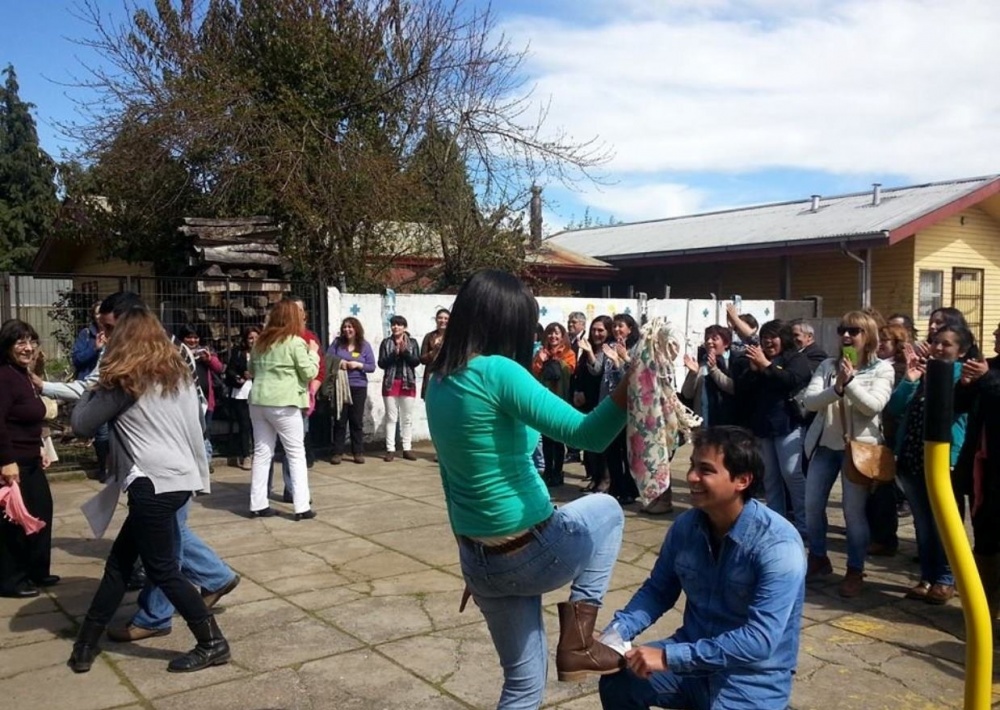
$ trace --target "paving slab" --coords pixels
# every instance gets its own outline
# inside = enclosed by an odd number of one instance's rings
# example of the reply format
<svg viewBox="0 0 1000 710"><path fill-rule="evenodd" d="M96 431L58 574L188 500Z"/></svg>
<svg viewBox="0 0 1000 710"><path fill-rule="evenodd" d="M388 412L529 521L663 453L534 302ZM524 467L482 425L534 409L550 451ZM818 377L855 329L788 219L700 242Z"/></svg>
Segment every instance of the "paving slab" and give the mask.
<svg viewBox="0 0 1000 710"><path fill-rule="evenodd" d="M65 667L75 631L95 592L112 539L93 540L78 507L100 489L92 481L60 481L52 484L56 507L53 572L64 577L59 585L30 600L0 599L0 698L18 708L211 710L472 709L495 707L502 676L485 622L473 603L460 615L457 608L464 584L431 449L424 448L416 462L387 462L370 455L364 465L317 462L310 472L315 520L294 522L289 504L272 501L279 518L248 519L248 472L216 463L212 493L193 502L189 523L242 577L242 584L214 610L233 650L233 663L194 674L170 675L164 669L170 658L189 649L194 640L180 618L174 618L173 634L135 644L103 643L104 651L90 673L77 677ZM837 486L830 508L830 555L836 574L808 585L798 666L791 707L797 710L852 710L961 707L963 687L964 623L958 598L941 608L901 599L916 579L912 523L902 520L900 555L869 559L864 593L855 600L841 600L836 591L846 563L843 521ZM646 579L674 517L688 506L685 482L675 476L675 514L649 517L628 506L622 548L597 625L602 628ZM542 597L550 664L544 707L578 710L600 709L596 682L558 683L553 662L559 624L555 605L567 597L563 588ZM680 627L684 598L636 641L667 637ZM566 485L552 493L555 501L564 503L582 495L582 467L569 464ZM134 612L136 593L129 593L115 618L122 623ZM127 510L122 505L108 535L115 535Z"/></svg>

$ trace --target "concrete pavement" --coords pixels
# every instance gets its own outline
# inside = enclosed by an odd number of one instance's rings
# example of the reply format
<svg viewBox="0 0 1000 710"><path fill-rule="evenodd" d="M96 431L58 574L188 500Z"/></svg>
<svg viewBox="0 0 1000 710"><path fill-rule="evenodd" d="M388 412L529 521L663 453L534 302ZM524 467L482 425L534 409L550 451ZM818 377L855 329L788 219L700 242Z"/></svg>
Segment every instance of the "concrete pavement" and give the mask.
<svg viewBox="0 0 1000 710"><path fill-rule="evenodd" d="M63 582L32 600L0 599L0 697L8 708L93 710L147 708L189 710L449 709L494 708L502 677L484 622L472 603L462 615L457 610L463 585L432 451L418 451L419 460L385 463L371 455L365 465L317 463L309 474L318 518L294 523L288 505L275 503L283 517L247 519L249 472L217 465L212 494L196 499L189 523L244 579L217 607L219 623L233 647L233 663L192 674L167 674L166 663L175 653L188 650L194 641L180 617L171 635L134 644L102 643L105 650L88 675L74 675L65 665L76 629L96 588L110 543L126 512L121 509L107 539L93 541L78 506L98 489L92 481L55 482L54 571ZM942 608L901 599L916 579L912 525L903 520L901 552L894 558L870 558L864 595L854 600L839 599L835 590L846 561L840 506L831 507L833 577L809 588L805 607L793 708L833 710L961 707L963 694L963 619L957 598ZM645 579L674 514L653 519L628 509L623 547L599 625L603 625ZM579 710L600 709L595 682L557 683L552 660L545 707ZM545 598L551 660L559 629L554 605L566 597L563 589ZM582 467L568 465L567 485L555 492L557 503L577 496ZM680 612L674 609L641 638L664 638L680 623ZM687 507L681 453L674 474L676 512ZM130 593L118 616L124 620L133 612L135 593Z"/></svg>

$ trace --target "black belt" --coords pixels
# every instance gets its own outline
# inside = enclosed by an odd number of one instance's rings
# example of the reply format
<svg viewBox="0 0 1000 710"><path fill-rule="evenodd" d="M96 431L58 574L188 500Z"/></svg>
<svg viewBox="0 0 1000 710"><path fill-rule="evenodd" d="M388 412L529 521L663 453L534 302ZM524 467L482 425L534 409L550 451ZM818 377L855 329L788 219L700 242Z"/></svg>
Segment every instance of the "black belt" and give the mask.
<svg viewBox="0 0 1000 710"><path fill-rule="evenodd" d="M518 550L524 547L534 539L534 532L544 530L552 520L554 516L550 515L548 518L538 523L530 528L524 533L513 539L498 545L487 545L478 540L465 536L459 536L460 539L468 543L480 546L486 555L497 555L510 553Z"/></svg>

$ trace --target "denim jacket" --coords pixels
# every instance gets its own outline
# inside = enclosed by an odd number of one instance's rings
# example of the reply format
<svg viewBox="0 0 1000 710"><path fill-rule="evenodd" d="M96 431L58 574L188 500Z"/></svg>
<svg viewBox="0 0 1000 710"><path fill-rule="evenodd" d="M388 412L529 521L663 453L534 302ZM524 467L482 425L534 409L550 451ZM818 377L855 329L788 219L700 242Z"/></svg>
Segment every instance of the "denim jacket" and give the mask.
<svg viewBox="0 0 1000 710"><path fill-rule="evenodd" d="M682 624L664 648L669 671L681 675L716 676L719 682L740 683L740 676L748 677L746 710L759 707L753 700L761 685L770 685L768 698L777 690L791 694L791 678L796 666L805 582L805 558L800 535L788 521L751 498L720 546L718 561L711 552L709 520L700 510L690 510L681 515L669 530L651 574L624 609L617 612L612 623L626 641L636 637L675 605L682 591L687 595Z"/></svg>

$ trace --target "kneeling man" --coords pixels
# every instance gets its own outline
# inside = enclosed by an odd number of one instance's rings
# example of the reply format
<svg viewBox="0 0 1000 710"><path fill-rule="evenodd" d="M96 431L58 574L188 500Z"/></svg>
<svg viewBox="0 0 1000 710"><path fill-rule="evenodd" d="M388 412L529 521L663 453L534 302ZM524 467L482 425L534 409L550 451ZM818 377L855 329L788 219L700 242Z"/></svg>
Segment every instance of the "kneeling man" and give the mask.
<svg viewBox="0 0 1000 710"><path fill-rule="evenodd" d="M783 710L788 707L797 656L805 581L805 560L801 537L791 523L753 498L752 491L763 478L764 466L751 432L738 427L721 426L695 432L688 480L693 509L681 514L670 528L650 576L624 608L616 613L605 637L613 637L615 632L626 642L636 637L675 605L682 591L687 595L682 626L672 637L626 651L627 670L600 678L600 696L605 710L626 710L652 707L727 710Z"/></svg>

